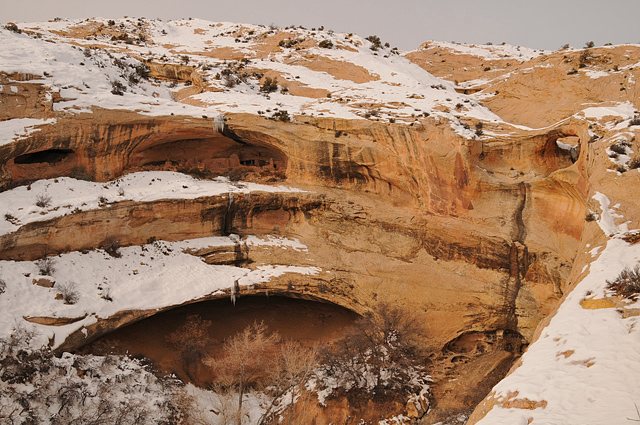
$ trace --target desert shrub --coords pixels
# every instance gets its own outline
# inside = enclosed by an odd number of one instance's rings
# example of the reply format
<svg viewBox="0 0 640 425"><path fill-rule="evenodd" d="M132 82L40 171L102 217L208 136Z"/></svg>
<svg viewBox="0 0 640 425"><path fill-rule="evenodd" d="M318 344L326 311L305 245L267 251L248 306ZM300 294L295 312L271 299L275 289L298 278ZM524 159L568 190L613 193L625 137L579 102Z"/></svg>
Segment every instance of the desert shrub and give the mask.
<svg viewBox="0 0 640 425"><path fill-rule="evenodd" d="M367 109L364 114L365 118L378 117L380 113L379 109Z"/></svg>
<svg viewBox="0 0 640 425"><path fill-rule="evenodd" d="M0 278L0 294L3 294L6 290L6 282L4 280Z"/></svg>
<svg viewBox="0 0 640 425"><path fill-rule="evenodd" d="M115 26L115 21L113 19L109 19L111 20L108 20L107 24L110 26Z"/></svg>
<svg viewBox="0 0 640 425"><path fill-rule="evenodd" d="M595 47L595 43L593 41L589 41L585 43L585 49L589 49Z"/></svg>
<svg viewBox="0 0 640 425"><path fill-rule="evenodd" d="M590 62L591 58L591 52L588 48L584 50L583 50L579 57L579 66L580 68L584 68Z"/></svg>
<svg viewBox="0 0 640 425"><path fill-rule="evenodd" d="M365 39L372 43L370 47L371 50L376 51L383 47L380 38L375 35L371 35L365 38Z"/></svg>
<svg viewBox="0 0 640 425"><path fill-rule="evenodd" d="M278 90L277 78L271 79L270 77L266 77L263 83L260 88L260 92L267 93L272 93Z"/></svg>
<svg viewBox="0 0 640 425"><path fill-rule="evenodd" d="M77 179L77 180L92 181L92 177L87 171L84 167L78 166L74 166L70 173L70 177Z"/></svg>
<svg viewBox="0 0 640 425"><path fill-rule="evenodd" d="M585 221L590 222L596 221L598 217L596 213L592 211L587 211L585 214Z"/></svg>
<svg viewBox="0 0 640 425"><path fill-rule="evenodd" d="M9 23L5 25L4 28L12 32L20 34L22 32L19 28L15 23Z"/></svg>
<svg viewBox="0 0 640 425"><path fill-rule="evenodd" d="M113 297L111 295L111 291L109 287L105 287L104 289L103 287L101 294L100 293L101 298L107 301L111 302L113 301Z"/></svg>
<svg viewBox="0 0 640 425"><path fill-rule="evenodd" d="M36 264L38 268L40 275L47 276L51 276L55 271L55 261L53 257L48 257L44 256L38 260Z"/></svg>
<svg viewBox="0 0 640 425"><path fill-rule="evenodd" d="M110 234L105 240L102 247L106 253L115 258L120 258L121 256L119 251L120 245L120 241Z"/></svg>
<svg viewBox="0 0 640 425"><path fill-rule="evenodd" d="M233 69L229 68L225 68L220 72L221 78L225 87L231 88L235 87L238 83L238 79L234 73Z"/></svg>
<svg viewBox="0 0 640 425"><path fill-rule="evenodd" d="M48 208L51 204L52 199L51 196L44 194L38 194L36 198L36 206L40 207L41 208Z"/></svg>
<svg viewBox="0 0 640 425"><path fill-rule="evenodd" d="M625 155L626 153L626 143L617 142L613 144L612 144L609 149L614 152L620 155Z"/></svg>
<svg viewBox="0 0 640 425"><path fill-rule="evenodd" d="M323 349L320 354L321 382L330 378L338 381L347 391L356 390L360 398L363 391L375 398L403 398L408 394L420 390L420 383L425 383L428 379L426 372L420 365L422 353L418 343L422 333L417 317L408 310L381 302L372 313L366 315L356 322L346 337Z"/></svg>
<svg viewBox="0 0 640 425"><path fill-rule="evenodd" d="M631 160L628 165L629 169L636 169L640 168L640 158L637 157L632 159Z"/></svg>
<svg viewBox="0 0 640 425"><path fill-rule="evenodd" d="M77 284L74 282L65 283L56 285L56 287L59 291L65 304L71 305L76 304L79 299L80 294L77 288Z"/></svg>
<svg viewBox="0 0 640 425"><path fill-rule="evenodd" d="M2 424L49 424L53 425L70 424L138 424L142 425L186 423L192 403L186 398L180 382L173 378L157 378L141 361L123 356L82 356L65 353L61 358L56 358L48 347L30 348L28 344L36 339L32 333L19 329L6 338L0 339L0 416Z"/></svg>
<svg viewBox="0 0 640 425"><path fill-rule="evenodd" d="M618 294L635 301L640 293L640 264L636 264L633 269L626 267L620 273L613 281L607 280L606 288Z"/></svg>
<svg viewBox="0 0 640 425"><path fill-rule="evenodd" d="M118 80L112 80L110 83L112 88L111 91L112 94L121 96L127 91L127 87Z"/></svg>
<svg viewBox="0 0 640 425"><path fill-rule="evenodd" d="M324 48L330 49L333 48L333 44L331 41L331 40L326 39L319 42L319 47Z"/></svg>
<svg viewBox="0 0 640 425"><path fill-rule="evenodd" d="M275 112L272 116L272 118L277 119L283 122L289 122L291 119L290 114L289 116L288 111L284 110L282 110Z"/></svg>
<svg viewBox="0 0 640 425"><path fill-rule="evenodd" d="M640 115L636 115L630 120L629 125L630 126L640 125Z"/></svg>
<svg viewBox="0 0 640 425"><path fill-rule="evenodd" d="M137 75L140 79L148 80L150 77L150 69L148 65L144 63L141 62L135 66L135 71Z"/></svg>

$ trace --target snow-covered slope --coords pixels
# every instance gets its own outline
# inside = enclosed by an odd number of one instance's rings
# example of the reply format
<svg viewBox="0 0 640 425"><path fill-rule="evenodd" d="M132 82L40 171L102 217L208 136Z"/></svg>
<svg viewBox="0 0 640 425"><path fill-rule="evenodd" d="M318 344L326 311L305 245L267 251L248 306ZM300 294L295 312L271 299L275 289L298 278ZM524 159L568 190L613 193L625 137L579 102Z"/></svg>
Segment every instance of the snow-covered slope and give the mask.
<svg viewBox="0 0 640 425"><path fill-rule="evenodd" d="M627 242L622 238L628 234L628 224L603 193L595 193L594 198L600 205L601 212L598 223L608 239L603 246L587 246L590 255L596 259L582 271L588 273L567 296L546 328L521 359L522 364L495 387L488 399L489 404L495 404L484 418L477 423L482 425L515 424L624 424L639 420L637 406L640 399L640 353L639 304L630 300L612 301L612 292L606 289L607 281L613 281L624 268L634 268L640 260L640 245Z"/></svg>
<svg viewBox="0 0 640 425"><path fill-rule="evenodd" d="M270 115L270 111L287 110L290 115L300 114L330 116L352 119L362 118L412 121L429 113L455 120L454 116L462 114L489 121L500 119L473 100L455 91L453 85L435 77L372 38L364 39L356 35L298 28L273 29L262 26L210 22L196 19L171 21L124 19L115 20L95 19L91 20L67 20L19 25L24 34L15 34L1 29L0 40L4 46L0 54L0 71L28 73L48 76L40 81L59 91L65 101L55 105L58 110L79 111L94 105L106 108L126 108L150 114L188 114L213 116L217 111L260 113ZM193 66L196 87L190 86L191 81L172 87L166 82L141 80L133 83L136 67L141 66L139 60L165 64ZM278 90L271 93L260 92L266 74L278 79ZM122 96L111 94L113 82L120 82L126 89ZM27 64L23 59L25 50L31 59ZM172 92L181 103L171 101Z"/></svg>
<svg viewBox="0 0 640 425"><path fill-rule="evenodd" d="M443 49L458 54L475 56L487 60L496 60L505 59L516 60L520 62L524 62L545 54L551 53L549 51L533 49L525 47L506 44L495 45L491 44L475 45L466 43L462 43L435 41L429 41L422 44L419 49L421 50L438 49Z"/></svg>

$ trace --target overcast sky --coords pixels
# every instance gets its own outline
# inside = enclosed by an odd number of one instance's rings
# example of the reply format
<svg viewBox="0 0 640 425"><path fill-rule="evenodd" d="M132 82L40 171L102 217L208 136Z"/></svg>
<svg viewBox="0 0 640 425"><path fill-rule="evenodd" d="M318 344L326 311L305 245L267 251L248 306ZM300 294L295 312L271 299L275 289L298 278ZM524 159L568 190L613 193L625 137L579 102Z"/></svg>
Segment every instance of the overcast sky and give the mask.
<svg viewBox="0 0 640 425"><path fill-rule="evenodd" d="M309 28L322 26L341 32L353 32L362 36L377 35L384 41L403 50L415 50L423 41L432 40L465 42L479 44L489 42L496 44L501 42L535 48L554 50L567 43L574 47L583 47L587 41L594 41L596 45L630 43L640 43L640 0L374 0L325 0L305 1L283 0L102 0L10 0L0 7L0 22L30 22L48 20L57 17L80 18L93 17L116 18L124 16L169 19L194 17L209 20L284 26L296 24Z"/></svg>

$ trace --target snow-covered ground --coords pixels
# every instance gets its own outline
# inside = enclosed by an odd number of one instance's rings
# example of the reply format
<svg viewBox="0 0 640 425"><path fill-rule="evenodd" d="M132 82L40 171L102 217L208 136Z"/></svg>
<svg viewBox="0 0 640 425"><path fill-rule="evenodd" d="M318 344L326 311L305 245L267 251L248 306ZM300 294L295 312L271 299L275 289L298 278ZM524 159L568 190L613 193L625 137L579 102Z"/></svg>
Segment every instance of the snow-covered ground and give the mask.
<svg viewBox="0 0 640 425"><path fill-rule="evenodd" d="M488 121L501 121L499 117L467 96L456 92L453 84L435 77L388 47L381 46L374 52L371 42L356 35L298 28L274 30L263 26L210 22L197 19L172 21L120 19L111 27L105 18L90 21L76 20L20 24L21 28L38 35L15 34L0 28L0 42L4 44L0 56L0 71L27 73L48 77L33 82L45 84L65 100L55 104L55 109L71 112L89 111L92 105L110 109L127 109L154 115L173 114L214 116L221 112L245 112L254 113L286 109L290 114L322 115L350 119L398 119L409 122L426 114L444 117L455 121L451 112L459 104L465 115ZM184 63L185 57L211 89L194 94L178 102L172 101L172 92L184 88L183 83L171 89L170 84L143 80L132 85L127 78L141 62L127 55L156 62ZM215 78L231 62L215 56L219 49L232 50L248 59L244 68L263 72L276 71L282 76L278 82L280 87L300 83L311 89L327 90L332 96L320 98L277 92L266 95L260 92L260 78L250 75L231 89ZM61 34L69 28L90 25L116 29L132 36L143 27L147 38L144 42L130 43L112 41L110 35L69 37ZM345 64L371 76L369 82L354 82L346 71L343 78L337 74L314 69L310 62L330 61L337 70ZM273 37L279 31L293 39L306 40L305 48L283 46L265 54L259 53L267 37ZM111 91L114 80L128 87L123 96L113 95ZM334 48L320 48L319 41L330 41ZM31 61L23 61L26 54ZM198 107L185 103L198 103Z"/></svg>
<svg viewBox="0 0 640 425"><path fill-rule="evenodd" d="M550 51L533 49L525 47L502 44L497 45L489 44L479 44L477 45L465 43L446 42L438 41L429 41L423 44L423 49L432 49L436 48L445 49L456 53L474 56L488 60L495 60L504 59L517 60L521 62L527 61L542 55L551 53Z"/></svg>
<svg viewBox="0 0 640 425"><path fill-rule="evenodd" d="M610 237L600 254L588 267L589 273L568 295L537 341L532 344L522 358L522 365L492 389L498 402L478 424L511 424L515 425L536 424L554 425L569 424L625 424L640 420L636 408L640 400L640 334L640 316L625 317L615 308L584 308L580 302L586 299L599 299L610 295L606 289L607 280L613 281L625 267L633 268L640 260L640 244L631 245L621 238L628 230L628 224L604 194L596 193L593 199L599 202L602 210L598 222L603 232ZM530 408L502 407L499 402L513 399L531 402L526 404ZM637 302L628 301L627 309L640 308Z"/></svg>

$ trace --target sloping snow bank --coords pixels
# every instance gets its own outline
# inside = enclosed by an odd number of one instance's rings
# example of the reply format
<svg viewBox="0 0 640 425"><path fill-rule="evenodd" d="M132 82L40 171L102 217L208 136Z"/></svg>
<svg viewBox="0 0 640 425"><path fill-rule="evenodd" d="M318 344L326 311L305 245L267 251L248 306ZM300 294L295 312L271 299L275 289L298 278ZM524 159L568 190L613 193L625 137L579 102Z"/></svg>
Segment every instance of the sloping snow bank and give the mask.
<svg viewBox="0 0 640 425"><path fill-rule="evenodd" d="M616 225L617 214L609 205L609 200L599 192L593 197L601 203L602 214L598 222L605 234L612 235L599 257L590 264L590 272L566 298L538 340L532 344L522 358L522 365L494 387L495 398L503 400L509 397L532 402L534 409L506 408L496 405L478 424L587 424L624 424L639 420L635 405L640 402L640 337L639 316L624 318L615 308L585 309L580 302L585 299L605 296L606 280L613 280L626 267L633 267L640 259L640 244L632 245L620 239L628 224Z"/></svg>

